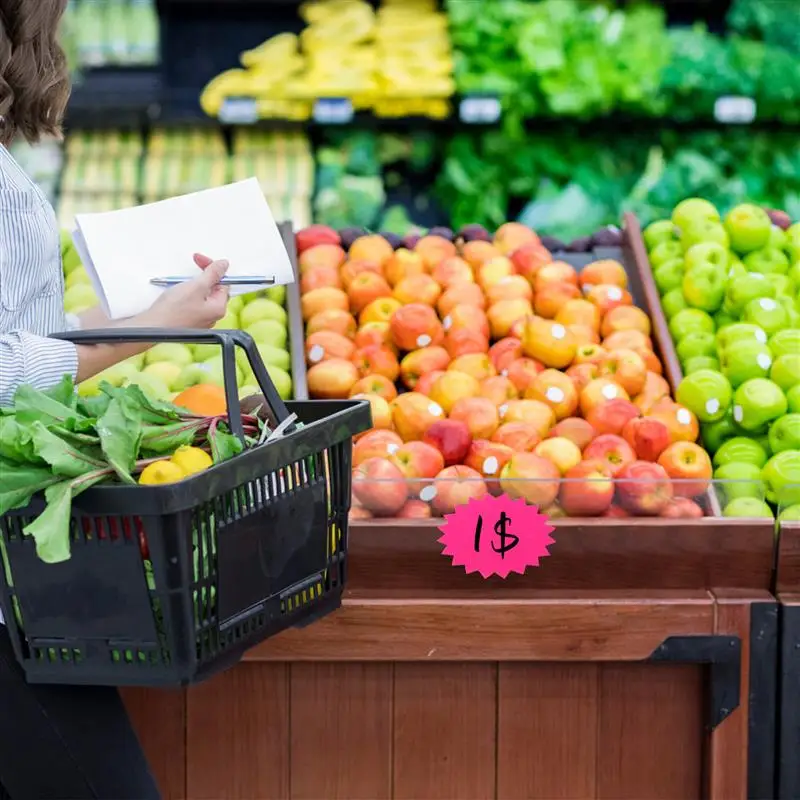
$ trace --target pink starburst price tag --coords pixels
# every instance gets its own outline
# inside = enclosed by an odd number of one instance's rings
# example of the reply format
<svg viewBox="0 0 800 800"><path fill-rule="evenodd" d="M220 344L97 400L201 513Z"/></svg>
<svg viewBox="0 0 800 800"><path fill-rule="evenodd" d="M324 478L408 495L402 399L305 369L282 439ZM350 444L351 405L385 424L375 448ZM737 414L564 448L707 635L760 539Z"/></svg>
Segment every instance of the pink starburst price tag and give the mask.
<svg viewBox="0 0 800 800"><path fill-rule="evenodd" d="M450 556L454 566L463 566L467 573L479 572L484 579L494 575L505 578L512 572L522 574L529 567L538 567L540 559L549 555L548 546L554 542L550 535L554 529L545 515L541 514L536 506L529 505L522 499L514 500L505 495L497 497L488 494L457 507L452 514L446 515L440 530L444 532L438 541L444 545L443 555Z"/></svg>

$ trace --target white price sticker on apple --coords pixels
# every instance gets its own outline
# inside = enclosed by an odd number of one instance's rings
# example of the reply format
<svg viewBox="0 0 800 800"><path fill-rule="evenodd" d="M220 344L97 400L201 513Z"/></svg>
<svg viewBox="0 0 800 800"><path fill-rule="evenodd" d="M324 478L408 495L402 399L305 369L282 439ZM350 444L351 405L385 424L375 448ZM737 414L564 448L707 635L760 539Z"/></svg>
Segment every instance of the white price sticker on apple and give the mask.
<svg viewBox="0 0 800 800"><path fill-rule="evenodd" d="M224 124L237 125L246 125L255 123L258 119L258 113L257 104L255 98L249 97L229 97L224 100L218 116L219 120Z"/></svg>
<svg viewBox="0 0 800 800"><path fill-rule="evenodd" d="M753 98L741 96L725 96L717 99L714 108L714 117L717 122L728 124L750 124L755 120L757 109L756 103Z"/></svg>
<svg viewBox="0 0 800 800"><path fill-rule="evenodd" d="M463 98L460 102L459 111L459 116L461 121L466 124L480 124L485 125L497 123L501 116L501 104L499 98L495 97L477 96Z"/></svg>

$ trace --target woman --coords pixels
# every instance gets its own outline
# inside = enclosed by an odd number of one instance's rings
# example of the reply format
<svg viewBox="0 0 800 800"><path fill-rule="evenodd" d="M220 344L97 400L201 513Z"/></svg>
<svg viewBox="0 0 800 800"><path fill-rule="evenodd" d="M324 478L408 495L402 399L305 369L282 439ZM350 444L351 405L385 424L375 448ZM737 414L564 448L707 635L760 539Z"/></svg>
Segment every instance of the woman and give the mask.
<svg viewBox="0 0 800 800"><path fill-rule="evenodd" d="M0 0L0 406L9 405L18 386L28 383L42 390L58 383L66 372L80 382L146 348L125 344L84 346L46 337L73 326L106 327L112 324L96 309L77 321L68 321L64 313L59 234L55 216L43 194L14 161L6 147L18 136L34 143L45 135L58 135L70 88L65 58L57 42L57 28L68 0ZM17 800L82 800L86 798L149 800L160 796L116 690L104 688L28 686L16 661L4 626L0 626L0 795ZM195 280L168 290L148 311L124 322L124 327L172 327L209 328L226 313L227 291L220 283L228 264L195 255L195 261L202 271Z"/></svg>

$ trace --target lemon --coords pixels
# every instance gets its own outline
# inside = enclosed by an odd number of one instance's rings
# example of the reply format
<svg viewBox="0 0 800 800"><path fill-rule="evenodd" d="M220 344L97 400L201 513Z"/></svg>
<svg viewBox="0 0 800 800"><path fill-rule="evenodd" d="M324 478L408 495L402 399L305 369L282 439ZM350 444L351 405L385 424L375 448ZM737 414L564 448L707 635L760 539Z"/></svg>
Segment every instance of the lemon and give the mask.
<svg viewBox="0 0 800 800"><path fill-rule="evenodd" d="M170 459L172 463L182 470L185 476L190 476L206 470L213 465L213 461L210 455L203 450L195 447L184 446L178 448Z"/></svg>
<svg viewBox="0 0 800 800"><path fill-rule="evenodd" d="M167 484L177 482L182 480L186 477L186 473L176 464L166 460L162 460L148 465L142 472L139 479L140 485L156 485Z"/></svg>

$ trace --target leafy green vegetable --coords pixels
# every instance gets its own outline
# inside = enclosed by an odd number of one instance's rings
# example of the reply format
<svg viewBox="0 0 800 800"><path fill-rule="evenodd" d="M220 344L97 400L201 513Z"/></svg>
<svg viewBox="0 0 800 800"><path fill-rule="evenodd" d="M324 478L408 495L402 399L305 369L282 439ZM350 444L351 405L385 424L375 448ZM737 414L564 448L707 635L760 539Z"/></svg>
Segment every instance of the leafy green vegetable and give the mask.
<svg viewBox="0 0 800 800"><path fill-rule="evenodd" d="M203 446L211 453L216 464L241 452L243 445L229 430L220 417L204 418L191 415L169 404L154 402L133 385L119 390L104 383L100 397L79 399L69 377L46 393L23 385L16 393L13 408L0 417L0 516L28 505L36 494L43 491L47 506L23 531L34 539L38 556L47 563L56 563L70 558L71 503L73 498L95 485L112 481L135 485L135 475L155 457L171 454L181 445ZM251 416L245 419L245 433L251 438L260 431L262 422Z"/></svg>

